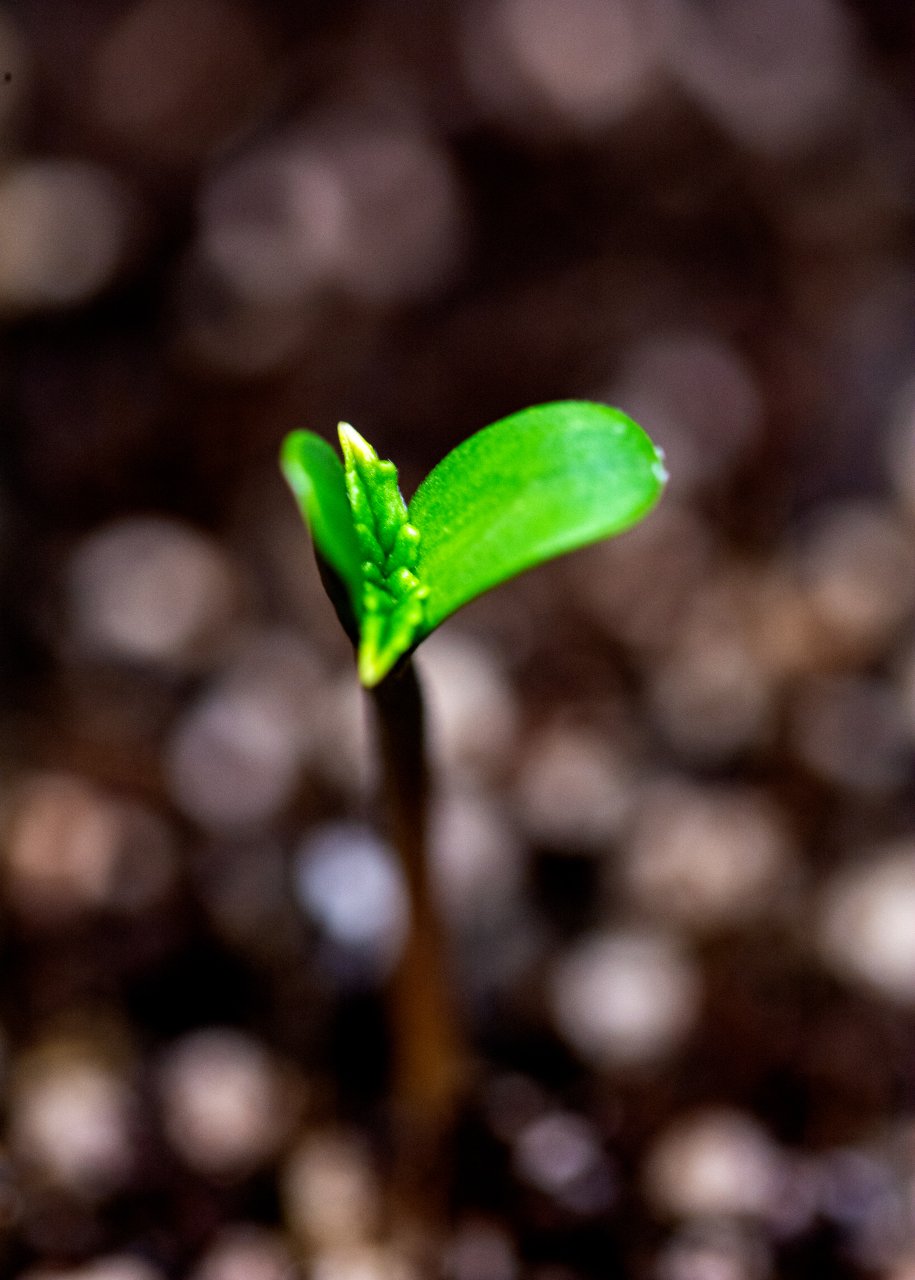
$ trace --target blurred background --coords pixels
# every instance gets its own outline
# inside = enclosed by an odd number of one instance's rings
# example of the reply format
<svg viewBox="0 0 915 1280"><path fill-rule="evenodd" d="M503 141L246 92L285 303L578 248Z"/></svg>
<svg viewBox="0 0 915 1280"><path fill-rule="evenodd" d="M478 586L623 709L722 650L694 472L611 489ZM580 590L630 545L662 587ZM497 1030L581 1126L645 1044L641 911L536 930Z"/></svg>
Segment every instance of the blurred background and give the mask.
<svg viewBox="0 0 915 1280"><path fill-rule="evenodd" d="M463 611L421 649L438 773L432 860L479 1072L460 1138L453 1222L441 1263L449 1280L768 1280L777 1277L915 1278L915 318L913 26L909 0L336 0L23 0L0 7L0 578L0 886L0 1271L30 1280L414 1280L416 1272L381 1231L377 1139L388 1067L381 992L407 927L403 884L376 822L366 724L353 666L274 459L285 431L349 420L399 465L404 492L470 431L528 404L579 395L620 405L665 446L672 478L661 508L638 530L520 579Z"/></svg>

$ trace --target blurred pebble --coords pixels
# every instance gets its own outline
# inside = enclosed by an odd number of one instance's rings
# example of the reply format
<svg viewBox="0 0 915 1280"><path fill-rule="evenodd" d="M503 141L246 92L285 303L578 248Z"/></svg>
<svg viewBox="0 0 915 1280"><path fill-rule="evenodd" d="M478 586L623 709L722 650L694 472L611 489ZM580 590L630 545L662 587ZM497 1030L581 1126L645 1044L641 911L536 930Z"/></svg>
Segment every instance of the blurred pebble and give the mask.
<svg viewBox="0 0 915 1280"><path fill-rule="evenodd" d="M741 786L700 787L684 781L665 780L649 786L639 797L631 835L625 840L620 876L636 907L699 930L713 929L754 918L771 906L775 892L784 886L791 871L791 838L784 819L765 793Z"/></svg>
<svg viewBox="0 0 915 1280"><path fill-rule="evenodd" d="M216 172L201 194L199 256L224 278L239 296L251 303L277 305L300 303L305 296L325 285L344 249L346 197L340 176L326 157L310 154L304 145L272 143L268 148L250 152Z"/></svg>
<svg viewBox="0 0 915 1280"><path fill-rule="evenodd" d="M72 159L49 159L24 162L7 170L0 180L0 309L49 310L76 305L93 297L112 280L124 256L131 222L136 216L132 198L115 174L87 161Z"/></svg>
<svg viewBox="0 0 915 1280"><path fill-rule="evenodd" d="M652 438L664 449L672 495L681 496L730 475L746 460L759 440L763 419L763 400L752 372L741 354L717 336L688 332L680 334L662 334L643 341L626 355L609 398L639 422L650 424Z"/></svg>
<svg viewBox="0 0 915 1280"><path fill-rule="evenodd" d="M689 630L682 636L680 645L651 672L647 694L651 710L663 737L685 761L697 765L724 764L742 753L767 743L774 724L774 690L744 637L731 626L720 628L714 624Z"/></svg>
<svg viewBox="0 0 915 1280"><path fill-rule="evenodd" d="M443 1261L443 1270L446 1280L516 1280L520 1273L517 1255L513 1242L505 1230L500 1226L482 1219L471 1218L461 1222L446 1245Z"/></svg>
<svg viewBox="0 0 915 1280"><path fill-rule="evenodd" d="M642 660L669 649L679 637L685 617L697 591L715 571L716 551L712 531L695 510L666 497L649 519L619 539L605 541L568 559L569 575L582 606L597 624L632 647Z"/></svg>
<svg viewBox="0 0 915 1280"><path fill-rule="evenodd" d="M797 564L800 580L838 658L858 662L870 660L890 644L915 609L915 541L886 507L857 499L820 508L798 550Z"/></svg>
<svg viewBox="0 0 915 1280"><path fill-rule="evenodd" d="M653 1274L656 1280L767 1280L773 1273L771 1251L759 1232L729 1221L688 1222L658 1254Z"/></svg>
<svg viewBox="0 0 915 1280"><path fill-rule="evenodd" d="M362 120L339 113L303 133L242 157L217 174L203 194L199 255L216 268L240 296L255 302L278 304L305 299L323 289L336 288L363 300L382 304L410 301L441 290L450 281L459 261L465 232L462 195L450 159L437 142L414 127Z"/></svg>
<svg viewBox="0 0 915 1280"><path fill-rule="evenodd" d="M482 778L500 773L512 755L517 731L517 714L515 696L489 649L453 631L436 633L424 644L418 657L419 673L428 697L429 733L433 750L444 774L459 782L462 776Z"/></svg>
<svg viewBox="0 0 915 1280"><path fill-rule="evenodd" d="M795 754L804 765L824 780L851 793L878 794L903 786L911 775L912 749L897 689L885 681L870 677L821 675L808 678L795 692L791 708L790 740Z"/></svg>
<svg viewBox="0 0 915 1280"><path fill-rule="evenodd" d="M599 1067L636 1067L662 1058L678 1045L695 1024L701 993L701 979L694 963L671 934L631 930L589 936L574 945L554 964L548 983L548 999L555 1024L578 1052Z"/></svg>
<svg viewBox="0 0 915 1280"><path fill-rule="evenodd" d="M663 1132L648 1151L643 1172L645 1192L658 1213L679 1218L744 1216L768 1218L778 1197L782 1172L782 1154L758 1123L745 1113L726 1109L707 1109L679 1119Z"/></svg>
<svg viewBox="0 0 915 1280"><path fill-rule="evenodd" d="M844 977L864 982L884 995L908 1004L915 1001L915 843L901 842L876 851L865 860L852 864L833 874L822 893L818 907L816 931L820 952L828 965Z"/></svg>
<svg viewBox="0 0 915 1280"><path fill-rule="evenodd" d="M409 923L409 902L406 884L395 854L370 828L343 822L326 824L313 829L295 853L294 880L298 901L340 953L336 964L330 963L340 974L379 978L390 972L402 949Z"/></svg>
<svg viewBox="0 0 915 1280"><path fill-rule="evenodd" d="M514 1145L513 1160L516 1172L522 1179L556 1200L565 1208L583 1215L603 1214L610 1206L616 1194L616 1179L593 1126L583 1117L570 1112L554 1110L533 1119L518 1134Z"/></svg>
<svg viewBox="0 0 915 1280"><path fill-rule="evenodd" d="M487 112L495 114L503 123L525 132L540 132L558 124L573 132L587 132L606 127L635 110L656 85L661 49L670 31L669 5L660 0L635 3L630 0L566 0L560 12L550 0L496 0L470 8L464 29L463 48L466 75L473 94Z"/></svg>
<svg viewBox="0 0 915 1280"><path fill-rule="evenodd" d="M90 654L149 663L177 669L194 668L209 661L218 653L238 610L240 587L237 571L216 541L201 531L171 517L126 517L99 528L78 544L67 568L67 583L70 624L75 642Z"/></svg>
<svg viewBox="0 0 915 1280"><path fill-rule="evenodd" d="M176 852L171 834L160 815L132 801L107 794L80 777L64 774L40 774L24 780L13 794L4 854L9 898L21 915L39 924L66 921L78 912L101 908L127 913L141 912L161 901L173 885L176 871Z"/></svg>
<svg viewBox="0 0 915 1280"><path fill-rule="evenodd" d="M289 799L320 732L321 673L308 646L291 633L266 631L254 634L179 721L166 752L166 771L172 797L186 814L212 830L231 830L265 822Z"/></svg>
<svg viewBox="0 0 915 1280"><path fill-rule="evenodd" d="M126 1254L117 1254L95 1259L75 1268L63 1269L56 1268L48 1269L41 1268L31 1269L19 1274L16 1280L164 1280L164 1273L158 1268L144 1259Z"/></svg>
<svg viewBox="0 0 915 1280"><path fill-rule="evenodd" d="M342 222L346 232L335 266L335 282L357 299L390 305L413 301L440 293L453 279L460 264L466 231L463 194L451 158L435 137L414 127L340 118L308 142L335 169L345 197Z"/></svg>
<svg viewBox="0 0 915 1280"><path fill-rule="evenodd" d="M476 924L503 919L505 912L520 894L524 867L524 850L514 827L496 802L484 794L469 789L445 791L434 802L430 843L430 869L438 898L446 915L457 923Z"/></svg>
<svg viewBox="0 0 915 1280"><path fill-rule="evenodd" d="M275 301L248 298L232 280L225 279L212 264L192 254L181 264L175 285L174 304L176 315L174 346L176 361L180 366L190 365L193 370L230 378L259 378L284 368L301 358L303 349L313 337L322 319L321 308L308 308L297 299Z"/></svg>
<svg viewBox="0 0 915 1280"><path fill-rule="evenodd" d="M232 1180L245 1177L277 1154L293 1127L302 1101L288 1071L264 1045L234 1028L208 1028L188 1034L170 1045L161 1056L157 1073L164 1128L171 1145L193 1169L212 1177Z"/></svg>
<svg viewBox="0 0 915 1280"><path fill-rule="evenodd" d="M359 1137L340 1131L308 1134L296 1147L282 1169L280 1187L285 1221L295 1240L310 1251L331 1251L371 1240L379 1228L381 1220L380 1193L367 1149Z"/></svg>
<svg viewBox="0 0 915 1280"><path fill-rule="evenodd" d="M310 1280L419 1280L419 1275L401 1253L390 1247L370 1246L351 1247L316 1253L311 1263L309 1273Z"/></svg>
<svg viewBox="0 0 915 1280"><path fill-rule="evenodd" d="M254 1224L234 1224L220 1231L190 1275L190 1280L300 1280L302 1273L281 1233Z"/></svg>
<svg viewBox="0 0 915 1280"><path fill-rule="evenodd" d="M125 1074L98 1052L74 1041L49 1039L14 1061L10 1087L9 1130L11 1151L18 1162L41 1177L77 1196L91 1201L104 1199L123 1189L132 1176L136 1152L133 1116L137 1102Z"/></svg>
<svg viewBox="0 0 915 1280"><path fill-rule="evenodd" d="M268 69L264 38L251 8L231 0L196 0L190 8L179 0L138 0L120 7L96 47L90 77L80 99L82 110L96 126L130 148L131 155L178 163L197 159L216 143L233 133L256 112L260 112L268 86Z"/></svg>
<svg viewBox="0 0 915 1280"><path fill-rule="evenodd" d="M769 1227L773 1239L779 1241L790 1241L801 1237L814 1227L820 1213L820 1170L817 1156L796 1148L791 1151L783 1151L783 1166L781 1171L779 1191L769 1218Z"/></svg>
<svg viewBox="0 0 915 1280"><path fill-rule="evenodd" d="M587 729L556 725L541 731L527 747L522 760L517 783L518 816L531 841L554 848L597 852L605 850L618 833L633 800L633 770L630 763L595 732Z"/></svg>
<svg viewBox="0 0 915 1280"><path fill-rule="evenodd" d="M837 1225L849 1242L850 1250L860 1265L872 1271L893 1261L912 1240L912 1204L897 1153L882 1152L876 1145L872 1148L852 1147L834 1149L823 1154L819 1162L819 1209L823 1217Z"/></svg>
<svg viewBox="0 0 915 1280"><path fill-rule="evenodd" d="M837 124L851 99L855 73L852 31L845 10L834 0L770 0L764 5L746 5L740 0L716 0L712 5L685 3L678 5L680 25L668 47L673 70L710 115L742 145L770 153L791 153L812 145Z"/></svg>
<svg viewBox="0 0 915 1280"><path fill-rule="evenodd" d="M750 602L747 641L749 649L765 676L778 682L817 669L823 661L824 653L820 625L812 601L782 557L767 566L759 565L755 572L754 601Z"/></svg>
<svg viewBox="0 0 915 1280"><path fill-rule="evenodd" d="M880 1280L915 1280L915 1252L910 1252L879 1272Z"/></svg>

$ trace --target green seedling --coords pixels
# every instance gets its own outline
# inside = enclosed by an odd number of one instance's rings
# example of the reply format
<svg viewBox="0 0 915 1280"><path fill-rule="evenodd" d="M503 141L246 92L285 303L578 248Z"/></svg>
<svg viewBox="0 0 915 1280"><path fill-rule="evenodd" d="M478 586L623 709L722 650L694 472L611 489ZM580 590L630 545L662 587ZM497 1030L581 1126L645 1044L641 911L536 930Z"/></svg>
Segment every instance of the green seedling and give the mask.
<svg viewBox="0 0 915 1280"><path fill-rule="evenodd" d="M428 875L425 840L428 789L422 693L410 655L449 615L488 590L545 561L628 529L649 511L660 497L666 478L662 457L643 430L622 412L590 401L566 401L530 408L500 420L459 444L423 480L408 504L399 493L395 464L385 460L347 423L338 427L343 460L324 439L308 431L294 431L283 443L281 465L310 530L322 579L357 653L358 672L375 705L382 779L393 841L401 857L411 902L411 929L392 982L390 1007L396 1201L433 1222L437 1215L428 1205L437 1187L440 1212L447 1159L442 1150L468 1072Z"/></svg>
<svg viewBox="0 0 915 1280"><path fill-rule="evenodd" d="M429 473L407 505L401 495L393 462L380 460L372 447L348 424L339 424L343 463L326 440L306 430L291 433L282 447L282 468L309 526L325 583L345 628L357 644L359 677L367 689L376 685L448 616L487 590L546 560L630 528L656 503L666 478L661 455L640 427L620 411L589 402L567 401L531 408L509 416L466 439Z"/></svg>

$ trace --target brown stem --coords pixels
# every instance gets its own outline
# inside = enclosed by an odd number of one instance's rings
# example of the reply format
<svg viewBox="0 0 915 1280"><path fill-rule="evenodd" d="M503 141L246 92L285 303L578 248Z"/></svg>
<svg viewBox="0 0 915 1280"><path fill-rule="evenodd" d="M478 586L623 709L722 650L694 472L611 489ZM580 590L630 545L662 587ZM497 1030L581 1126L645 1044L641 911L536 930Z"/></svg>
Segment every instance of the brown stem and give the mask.
<svg viewBox="0 0 915 1280"><path fill-rule="evenodd" d="M404 949L391 980L390 995L396 1176L400 1186L398 1194L417 1204L428 1199L435 1183L442 1192L442 1157L455 1114L464 1073L463 1050L447 971L446 948L431 889L427 848L429 777L425 748L422 692L412 660L408 659L373 690L383 789L391 836L400 857L408 888L412 921Z"/></svg>

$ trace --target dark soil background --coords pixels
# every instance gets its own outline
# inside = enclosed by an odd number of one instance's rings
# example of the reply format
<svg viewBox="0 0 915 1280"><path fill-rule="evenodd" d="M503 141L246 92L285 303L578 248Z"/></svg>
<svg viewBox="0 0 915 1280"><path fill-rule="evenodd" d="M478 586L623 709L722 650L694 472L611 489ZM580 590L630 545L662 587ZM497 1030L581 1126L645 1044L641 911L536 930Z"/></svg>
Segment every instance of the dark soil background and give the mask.
<svg viewBox="0 0 915 1280"><path fill-rule="evenodd" d="M438 777L433 860L477 1075L460 1136L442 1273L455 1280L766 1280L770 1277L915 1278L915 322L913 24L909 0L475 0L466 4L252 0L21 0L0 8L0 573L3 595L0 634L0 1030L0 1269L5 1276L91 1280L412 1280L409 1248L383 1228L386 1044L382 990L405 929L403 886L376 824L366 728L351 661L274 461L284 432L304 425L330 437L343 417L399 463L405 492L464 435L526 404L581 395L621 405L666 447L672 480L660 508L638 531L520 578L452 619L418 655L432 704Z"/></svg>

